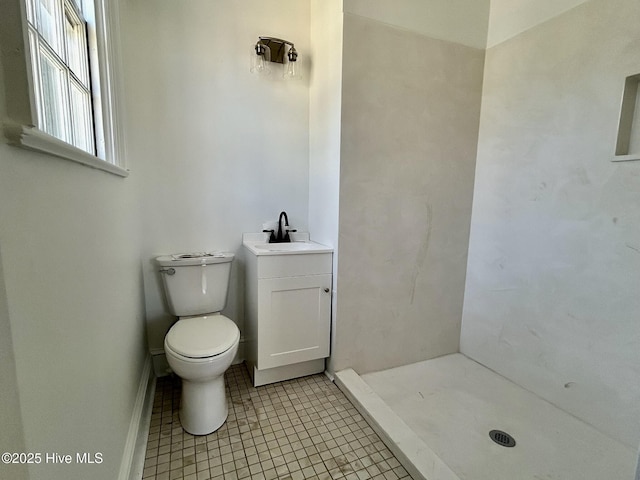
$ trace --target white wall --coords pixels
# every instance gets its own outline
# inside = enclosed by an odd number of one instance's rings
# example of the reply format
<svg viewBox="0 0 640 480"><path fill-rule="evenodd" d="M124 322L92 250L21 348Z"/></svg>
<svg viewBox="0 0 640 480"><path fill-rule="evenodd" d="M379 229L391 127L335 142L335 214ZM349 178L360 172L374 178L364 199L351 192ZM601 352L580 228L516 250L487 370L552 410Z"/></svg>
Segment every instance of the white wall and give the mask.
<svg viewBox="0 0 640 480"><path fill-rule="evenodd" d="M640 383L640 322L640 162L612 163L621 96L625 76L640 73L640 4L634 0L592 0L487 50L470 246L460 351L634 448L640 443Z"/></svg>
<svg viewBox="0 0 640 480"><path fill-rule="evenodd" d="M140 242L135 193L131 181L51 156L29 152L0 143L0 337L2 364L2 412L0 422L2 452L55 452L74 455L78 452L103 453L104 462L100 465L48 465L44 462L21 471L0 464L0 477L50 480L80 478L112 480L118 476L145 357L142 287L138 246ZM4 99L0 93L0 118L5 118Z"/></svg>
<svg viewBox="0 0 640 480"><path fill-rule="evenodd" d="M589 0L491 0L491 5L489 23L489 29L487 37L487 48L492 47L537 25L545 22L575 7L584 3Z"/></svg>
<svg viewBox="0 0 640 480"><path fill-rule="evenodd" d="M0 244L0 382L3 387L0 391L0 428L2 432L0 436L0 451L5 452L25 452L24 432L20 404L11 331L2 265L1 246ZM0 465L0 471L8 478L19 480L28 479L27 464Z"/></svg>
<svg viewBox="0 0 640 480"><path fill-rule="evenodd" d="M24 429L20 407L20 399L11 331L11 328L2 262L2 244L0 240L0 383L2 387L0 391L0 430L0 451L5 452L21 452L25 451ZM23 464L1 465L2 473L16 480L26 480L28 476L27 466ZM0 59L0 92L4 92L4 78L2 61ZM0 93L0 112L6 112L5 94Z"/></svg>
<svg viewBox="0 0 640 480"><path fill-rule="evenodd" d="M309 227L314 240L337 248L338 228L341 105L342 93L342 38L343 32L342 9L342 0L312 0L310 32L312 40L311 51L313 62L310 79L309 164Z"/></svg>
<svg viewBox="0 0 640 480"><path fill-rule="evenodd" d="M343 23L342 0L312 0L310 31L313 65L310 78L309 165L309 228L313 240L334 247L333 270L337 272L340 163L340 136L341 120ZM337 304L337 275L333 275L333 284L332 321L335 321ZM332 344L335 344L335 323L332 327Z"/></svg>
<svg viewBox="0 0 640 480"><path fill-rule="evenodd" d="M358 15L345 14L343 60L338 279L336 330L331 365L335 370L352 367L360 374L431 358L458 350L481 94L484 50L436 38ZM418 7L416 2L394 2L398 9L406 12Z"/></svg>
<svg viewBox="0 0 640 480"><path fill-rule="evenodd" d="M411 31L437 39L449 41L476 48L484 48L487 40L487 25L489 14L489 0L398 0L394 1L382 0L344 0L344 9L345 13L361 16Z"/></svg>
<svg viewBox="0 0 640 480"><path fill-rule="evenodd" d="M164 335L174 319L166 311L156 270L152 260L156 255L188 251L226 250L242 254L241 233L261 231L263 221L276 220L281 210L288 211L290 222L301 230L308 229L309 159L309 3L295 0L238 2L233 0L176 2L169 0L142 0L127 3L122 7L125 81L127 88L128 114L130 129L128 148L141 210L142 250L149 346L154 353L162 353ZM302 81L283 81L276 66L270 78L259 78L249 72L250 52L260 35L276 36L294 42L302 63L308 67ZM233 267L229 300L225 313L243 328L244 275L241 256L237 255Z"/></svg>

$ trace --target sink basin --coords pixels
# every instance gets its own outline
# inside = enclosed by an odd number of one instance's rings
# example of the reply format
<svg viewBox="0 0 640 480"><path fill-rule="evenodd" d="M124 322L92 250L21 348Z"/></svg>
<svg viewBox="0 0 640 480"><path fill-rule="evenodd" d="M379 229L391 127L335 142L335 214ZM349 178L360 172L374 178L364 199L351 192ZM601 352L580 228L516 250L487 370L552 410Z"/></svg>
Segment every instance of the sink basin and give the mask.
<svg viewBox="0 0 640 480"><path fill-rule="evenodd" d="M256 238L245 238L243 243L254 255L286 255L297 254L324 253L333 252L332 248L309 240L307 234L298 235L303 239L295 240L289 243L269 243L265 241L265 235L261 235L259 239ZM250 234L245 234L246 237Z"/></svg>
<svg viewBox="0 0 640 480"><path fill-rule="evenodd" d="M275 243L255 244L254 247L259 250L265 250L274 252L283 251L302 251L317 250L318 244L307 242L294 242L290 243Z"/></svg>

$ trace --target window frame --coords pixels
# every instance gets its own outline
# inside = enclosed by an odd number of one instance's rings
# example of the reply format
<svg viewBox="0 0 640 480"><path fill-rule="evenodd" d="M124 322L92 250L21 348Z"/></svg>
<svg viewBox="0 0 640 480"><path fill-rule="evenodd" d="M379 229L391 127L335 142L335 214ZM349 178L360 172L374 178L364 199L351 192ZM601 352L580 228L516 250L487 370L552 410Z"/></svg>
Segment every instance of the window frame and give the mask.
<svg viewBox="0 0 640 480"><path fill-rule="evenodd" d="M93 98L93 119L97 124L95 130L98 135L94 135L97 155L89 153L49 134L38 128L37 81L32 62L26 0L1 0L0 5L0 37L7 115L2 124L4 134L9 144L27 149L49 154L126 178L130 174L125 163L124 138L121 120L123 111L123 91L120 72L118 9L117 2L106 0L93 0L94 11L86 16L88 36L93 36L93 42L89 42L89 61L98 65L99 77L93 68L89 73L93 84L98 86L99 95Z"/></svg>
<svg viewBox="0 0 640 480"><path fill-rule="evenodd" d="M81 6L74 0L53 0L55 11L51 20L55 23L56 38L51 38L41 24L43 12L40 0L26 0L29 44L31 50L34 81L34 94L40 129L89 153L104 159L104 153L97 150L96 140L97 136L93 105L95 101L100 101L99 90L95 96L97 85L92 81L91 70L98 67L89 58L89 44L96 39L88 35L88 27L81 8L92 7L93 1L86 2ZM45 86L47 82L43 73L44 64L56 70L59 84L52 97L46 94ZM52 117L56 119L51 125L47 125ZM58 107L47 108L48 104L54 104Z"/></svg>

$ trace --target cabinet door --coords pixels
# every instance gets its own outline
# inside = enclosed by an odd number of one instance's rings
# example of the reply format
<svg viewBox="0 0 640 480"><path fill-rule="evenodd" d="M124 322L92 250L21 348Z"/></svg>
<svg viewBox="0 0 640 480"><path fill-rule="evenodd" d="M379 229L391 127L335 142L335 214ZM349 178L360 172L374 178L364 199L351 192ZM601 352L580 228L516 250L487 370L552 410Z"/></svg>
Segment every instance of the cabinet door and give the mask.
<svg viewBox="0 0 640 480"><path fill-rule="evenodd" d="M288 365L329 356L330 319L331 303L331 274L263 279L258 282L259 297L258 330L258 369L264 369Z"/></svg>

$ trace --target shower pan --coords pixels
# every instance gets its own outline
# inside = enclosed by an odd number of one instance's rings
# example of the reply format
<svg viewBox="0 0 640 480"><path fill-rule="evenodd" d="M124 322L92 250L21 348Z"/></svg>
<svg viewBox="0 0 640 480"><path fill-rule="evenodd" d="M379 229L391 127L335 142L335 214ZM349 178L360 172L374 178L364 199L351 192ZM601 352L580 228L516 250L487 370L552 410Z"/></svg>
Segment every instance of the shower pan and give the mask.
<svg viewBox="0 0 640 480"><path fill-rule="evenodd" d="M633 480L637 457L635 451L505 378L461 354L453 354L426 361L360 376L350 369L336 373L336 383L349 397L415 479L442 480L510 480L519 479L572 480ZM496 431L500 441L493 440L489 434Z"/></svg>

